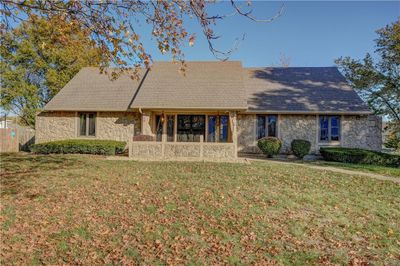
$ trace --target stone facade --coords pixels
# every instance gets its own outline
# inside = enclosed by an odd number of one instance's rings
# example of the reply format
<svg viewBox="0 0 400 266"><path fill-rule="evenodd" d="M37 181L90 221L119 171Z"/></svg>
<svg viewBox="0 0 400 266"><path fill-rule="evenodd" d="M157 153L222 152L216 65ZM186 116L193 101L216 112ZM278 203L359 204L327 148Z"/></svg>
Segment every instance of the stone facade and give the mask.
<svg viewBox="0 0 400 266"><path fill-rule="evenodd" d="M376 150L380 150L382 147L382 120L379 116L370 115L368 116L343 116L342 127L342 146L344 147L359 148Z"/></svg>
<svg viewBox="0 0 400 266"><path fill-rule="evenodd" d="M59 111L57 112L43 112L37 115L36 120L36 134L35 139L36 143L40 143L50 141L69 139L87 138L94 139L115 140L126 141L135 134L140 134L141 126L140 114L131 112L97 112L96 121L96 137L78 137L78 112L63 112Z"/></svg>
<svg viewBox="0 0 400 266"><path fill-rule="evenodd" d="M317 115L286 115L280 114L278 118L277 130L278 136L282 141L282 153L290 153L290 147L292 139L304 139L310 141L311 145L311 153L318 153L321 146L338 146L359 148L375 150L381 150L382 144L382 118L371 115L358 116L346 115L341 115L341 141L330 143L319 143L318 139L319 133L319 123ZM238 115L238 152L247 153L261 153L257 146L256 135L256 115L243 115Z"/></svg>
<svg viewBox="0 0 400 266"><path fill-rule="evenodd" d="M140 134L141 127L140 124L141 118L139 113L127 112L98 112L97 119L96 138L100 139L117 140L122 141L126 141L133 136Z"/></svg>
<svg viewBox="0 0 400 266"><path fill-rule="evenodd" d="M256 145L256 115L244 115L242 114L237 116L237 121L238 143L238 152L249 153L255 153L260 152L260 151Z"/></svg>
<svg viewBox="0 0 400 266"><path fill-rule="evenodd" d="M76 129L77 125L77 118L75 112L43 112L36 115L35 134L35 143L40 143L50 141L69 139L73 139L77 137Z"/></svg>
<svg viewBox="0 0 400 266"><path fill-rule="evenodd" d="M290 153L292 140L297 139L301 139L308 140L311 144L311 153L317 153L317 119L316 115L280 115L278 118L278 136L282 141L282 153Z"/></svg>
<svg viewBox="0 0 400 266"><path fill-rule="evenodd" d="M188 159L195 159L199 160L206 159L211 159L227 161L236 159L237 157L236 148L234 143L217 143L195 142L171 142L139 141L131 141L129 144L129 157L136 160L159 160Z"/></svg>
<svg viewBox="0 0 400 266"><path fill-rule="evenodd" d="M277 129L278 137L283 141L282 153L290 153L290 144L293 139L304 139L312 142L311 153L318 153L319 147L329 145L348 147L353 147L376 150L380 150L382 143L382 121L380 117L370 115L366 116L346 115L341 116L341 142L327 144L318 142L319 121L317 115L286 115L280 114L278 118ZM141 156L148 157L160 157L160 153L165 158L175 157L188 158L236 158L237 152L256 153L260 152L257 146L256 135L256 114L238 114L237 119L237 146L233 143L164 143L164 146L159 143L154 143L150 145L138 146L132 153L133 157ZM96 137L82 137L84 138L128 141L133 135L140 134L143 117L138 113L130 112L97 112L96 121ZM78 112L43 112L37 115L36 122L36 143L58 140L83 138L78 136ZM146 124L151 124L150 115L144 115ZM148 125L147 132L151 129Z"/></svg>

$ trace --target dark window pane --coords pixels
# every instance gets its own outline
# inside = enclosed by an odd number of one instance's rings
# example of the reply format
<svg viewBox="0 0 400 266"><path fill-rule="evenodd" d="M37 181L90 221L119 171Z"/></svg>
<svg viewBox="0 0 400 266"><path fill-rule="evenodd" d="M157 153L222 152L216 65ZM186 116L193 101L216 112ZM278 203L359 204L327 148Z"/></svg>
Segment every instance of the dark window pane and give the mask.
<svg viewBox="0 0 400 266"><path fill-rule="evenodd" d="M178 118L178 126L177 130L178 136L178 141L187 142L199 142L202 135L204 139L205 131L205 116L203 115L179 115Z"/></svg>
<svg viewBox="0 0 400 266"><path fill-rule="evenodd" d="M207 141L210 142L215 142L216 140L216 129L217 117L215 116L208 116L208 134Z"/></svg>
<svg viewBox="0 0 400 266"><path fill-rule="evenodd" d="M334 141L339 141L340 137L340 117L336 116L332 117L331 118L331 140Z"/></svg>
<svg viewBox="0 0 400 266"><path fill-rule="evenodd" d="M227 116L220 116L220 130L219 141L222 142L227 142L228 140L228 133L229 117Z"/></svg>
<svg viewBox="0 0 400 266"><path fill-rule="evenodd" d="M155 119L156 125L156 141L161 141L162 139L163 123L163 122L160 115L156 115Z"/></svg>
<svg viewBox="0 0 400 266"><path fill-rule="evenodd" d="M167 119L168 119L167 122L167 141L172 142L174 141L174 124L175 116L168 116Z"/></svg>
<svg viewBox="0 0 400 266"><path fill-rule="evenodd" d="M258 116L257 117L257 139L258 139L262 138L266 136L266 120L265 116L260 116L262 115Z"/></svg>
<svg viewBox="0 0 400 266"><path fill-rule="evenodd" d="M81 136L85 136L86 134L86 114L80 114L80 121L79 125L80 129L79 131Z"/></svg>
<svg viewBox="0 0 400 266"><path fill-rule="evenodd" d="M328 141L329 139L328 133L329 133L328 129L329 125L329 122L328 117L324 116L323 116L321 117L320 118L320 140L323 141Z"/></svg>
<svg viewBox="0 0 400 266"><path fill-rule="evenodd" d="M336 117L331 117L331 127L337 127L338 125L338 118Z"/></svg>
<svg viewBox="0 0 400 266"><path fill-rule="evenodd" d="M277 116L275 115L269 115L268 118L268 136L275 137L276 137L276 128Z"/></svg>
<svg viewBox="0 0 400 266"><path fill-rule="evenodd" d="M95 115L93 114L88 114L89 120L89 136L95 136Z"/></svg>

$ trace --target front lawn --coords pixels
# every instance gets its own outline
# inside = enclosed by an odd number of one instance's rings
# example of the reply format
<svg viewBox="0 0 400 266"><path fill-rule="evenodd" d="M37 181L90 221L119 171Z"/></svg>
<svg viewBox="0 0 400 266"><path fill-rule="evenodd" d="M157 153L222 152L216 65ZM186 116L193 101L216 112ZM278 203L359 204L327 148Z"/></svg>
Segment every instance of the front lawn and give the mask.
<svg viewBox="0 0 400 266"><path fill-rule="evenodd" d="M370 164L358 164L348 163L334 162L328 161L318 160L316 161L301 161L299 162L304 163L311 164L321 166L330 166L344 169L370 173L392 177L400 178L400 168L390 167L381 166Z"/></svg>
<svg viewBox="0 0 400 266"><path fill-rule="evenodd" d="M110 161L98 156L60 155L37 156L33 155L7 155L1 154L1 265L18 264L147 264L253 264L328 264L369 263L395 265L400 258L400 185L389 181L381 181L365 177L351 176L301 167L265 162L254 162L249 165L244 164L175 162L166 163L121 161Z"/></svg>

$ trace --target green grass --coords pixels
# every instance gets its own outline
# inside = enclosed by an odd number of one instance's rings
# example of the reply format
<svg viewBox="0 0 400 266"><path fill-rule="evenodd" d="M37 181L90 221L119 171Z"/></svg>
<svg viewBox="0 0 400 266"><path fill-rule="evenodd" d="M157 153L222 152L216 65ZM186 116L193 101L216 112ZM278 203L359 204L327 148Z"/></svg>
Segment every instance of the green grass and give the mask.
<svg viewBox="0 0 400 266"><path fill-rule="evenodd" d="M319 161L305 161L305 163L321 166L330 166L345 169L364 172L371 173L388 176L391 177L395 177L400 178L400 168L390 167L380 166L368 164L356 164L348 163L334 162L318 160Z"/></svg>
<svg viewBox="0 0 400 266"><path fill-rule="evenodd" d="M380 265L395 265L400 258L400 208L400 186L393 182L357 176L352 176L302 167L265 162L255 162L249 165L221 163L109 161L100 156L54 155L41 156L35 155L1 154L1 239L0 263L5 265L22 264L145 264L149 265L168 264L235 264L240 265L272 263L294 265L368 263Z"/></svg>

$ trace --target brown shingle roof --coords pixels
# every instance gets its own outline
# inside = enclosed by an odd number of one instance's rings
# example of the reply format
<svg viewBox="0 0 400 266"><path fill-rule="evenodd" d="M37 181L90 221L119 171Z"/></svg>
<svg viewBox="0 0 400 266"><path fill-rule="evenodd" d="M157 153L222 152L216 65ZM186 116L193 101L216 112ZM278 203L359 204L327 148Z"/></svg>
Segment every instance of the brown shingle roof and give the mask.
<svg viewBox="0 0 400 266"><path fill-rule="evenodd" d="M126 111L139 85L139 81L132 80L128 74L124 74L115 81L111 81L108 75L104 74L100 74L99 68L91 67L86 67L81 70L61 91L45 106L45 110L81 111ZM142 77L145 71L144 70L140 74Z"/></svg>
<svg viewBox="0 0 400 266"><path fill-rule="evenodd" d="M153 108L176 109L192 108L205 109L247 109L246 96L243 86L243 69L240 61L229 61L227 62L187 62L187 66L184 77L178 70L180 65L169 62L156 62L152 67L131 105L132 108Z"/></svg>
<svg viewBox="0 0 400 266"><path fill-rule="evenodd" d="M291 67L287 68L245 68L245 85L247 93L248 112L255 112L259 111L268 112L296 112L355 113L370 112L368 107L348 84L345 79L335 67Z"/></svg>
<svg viewBox="0 0 400 266"><path fill-rule="evenodd" d="M312 112L319 113L370 113L369 108L349 86L337 69L333 67L299 68L243 68L240 62L231 61L227 62L189 62L184 77L178 70L179 66L170 62L157 62L147 74L143 69L140 74L142 81L134 81L127 75L123 75L115 81L111 81L108 76L100 73L98 68L84 68L45 106L45 110L84 111L124 111L130 108L155 109L192 109L247 110L247 112L306 113Z"/></svg>

